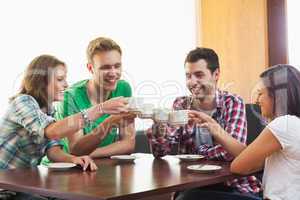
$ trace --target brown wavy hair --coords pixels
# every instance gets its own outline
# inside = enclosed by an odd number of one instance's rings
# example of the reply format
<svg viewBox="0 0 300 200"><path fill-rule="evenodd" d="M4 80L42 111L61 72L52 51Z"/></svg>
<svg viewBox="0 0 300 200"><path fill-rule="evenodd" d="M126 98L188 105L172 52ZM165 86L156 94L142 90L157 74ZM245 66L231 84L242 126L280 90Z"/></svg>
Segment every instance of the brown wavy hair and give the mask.
<svg viewBox="0 0 300 200"><path fill-rule="evenodd" d="M18 95L22 94L26 94L31 96L35 98L35 99L38 103L40 107L40 108L44 108L48 109L48 97L47 88L49 79L53 73L53 69L59 65L61 65L66 66L64 62L61 61L55 57L50 55L40 55L32 60L28 66L25 72L24 77L21 84L20 90L17 95L16 95L10 99L12 100Z"/></svg>

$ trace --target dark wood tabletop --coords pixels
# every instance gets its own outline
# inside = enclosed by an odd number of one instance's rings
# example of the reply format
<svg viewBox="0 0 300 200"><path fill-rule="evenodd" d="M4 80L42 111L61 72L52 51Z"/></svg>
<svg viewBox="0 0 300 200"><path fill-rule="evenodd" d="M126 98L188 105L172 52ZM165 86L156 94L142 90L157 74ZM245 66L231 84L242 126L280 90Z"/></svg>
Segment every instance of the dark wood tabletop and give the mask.
<svg viewBox="0 0 300 200"><path fill-rule="evenodd" d="M38 194L53 197L76 200L129 199L135 199L173 192L180 190L208 185L223 182L235 177L234 175L229 172L229 163L209 161L204 160L195 162L181 162L176 158L171 156L167 156L162 159L155 159L149 154L137 154L138 158L133 162L125 163L109 159L103 159L95 160L99 168L96 172L83 172L79 169L71 169L63 171L54 171L42 166L31 169L20 169L0 171L0 188L16 191ZM203 174L189 171L186 167L189 165L203 163L222 165L222 170L212 173Z"/></svg>

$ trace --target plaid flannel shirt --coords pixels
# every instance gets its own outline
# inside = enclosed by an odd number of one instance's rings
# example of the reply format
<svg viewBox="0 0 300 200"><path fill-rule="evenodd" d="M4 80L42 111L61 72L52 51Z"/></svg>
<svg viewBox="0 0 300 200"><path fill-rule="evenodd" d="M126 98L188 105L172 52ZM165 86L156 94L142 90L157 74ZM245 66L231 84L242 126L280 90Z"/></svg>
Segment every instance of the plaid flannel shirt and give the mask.
<svg viewBox="0 0 300 200"><path fill-rule="evenodd" d="M189 124L179 127L174 127L167 125L166 130L166 134L164 135L157 134L159 126L158 124L154 124L151 128L147 130L147 134L152 150L154 157L161 157L171 153L174 144L179 144L179 154L200 154L206 156L207 159L211 159L225 161L232 161L233 157L219 144L215 143L213 145L203 144L199 146L196 146L195 137L195 124ZM240 142L246 144L247 134L247 126L245 108L243 101L240 97L236 96L224 91L216 90L216 109L212 114L212 118L216 120L227 133ZM235 188L244 193L250 192L257 193L260 191L261 185L260 181L253 176L247 176L249 177L244 177L227 182L227 185ZM180 97L175 100L173 104L173 110L182 110L189 109L198 110L191 107L190 109L190 101L191 97L187 96L183 97Z"/></svg>
<svg viewBox="0 0 300 200"><path fill-rule="evenodd" d="M19 95L12 100L6 113L0 123L0 169L9 169L23 167L33 167L39 164L40 160L45 153L46 149L61 144L57 141L53 140L48 140L44 135L44 128L48 126L51 123L55 121L54 118L48 115L41 110L38 103L32 96L26 95Z"/></svg>

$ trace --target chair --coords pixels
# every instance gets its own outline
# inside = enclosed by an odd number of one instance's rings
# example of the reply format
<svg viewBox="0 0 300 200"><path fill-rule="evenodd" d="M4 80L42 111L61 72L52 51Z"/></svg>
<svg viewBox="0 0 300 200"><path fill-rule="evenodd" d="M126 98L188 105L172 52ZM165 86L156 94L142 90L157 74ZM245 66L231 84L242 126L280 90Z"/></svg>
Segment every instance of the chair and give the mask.
<svg viewBox="0 0 300 200"><path fill-rule="evenodd" d="M246 104L246 110L247 128L248 126L247 133L248 133L247 140L247 145L248 145L254 141L256 137L260 134L265 127L266 125L262 119L260 108L258 105L254 104Z"/></svg>
<svg viewBox="0 0 300 200"><path fill-rule="evenodd" d="M136 131L136 135L135 148L134 153L151 153L150 148L150 147L147 136L145 135L145 131L143 130L138 130L140 131Z"/></svg>
<svg viewBox="0 0 300 200"><path fill-rule="evenodd" d="M251 144L262 131L265 127L266 125L262 118L261 113L260 107L258 105L254 104L246 104L246 109L247 127L247 145ZM252 174L255 176L260 180L262 180L263 172L263 170L262 170Z"/></svg>

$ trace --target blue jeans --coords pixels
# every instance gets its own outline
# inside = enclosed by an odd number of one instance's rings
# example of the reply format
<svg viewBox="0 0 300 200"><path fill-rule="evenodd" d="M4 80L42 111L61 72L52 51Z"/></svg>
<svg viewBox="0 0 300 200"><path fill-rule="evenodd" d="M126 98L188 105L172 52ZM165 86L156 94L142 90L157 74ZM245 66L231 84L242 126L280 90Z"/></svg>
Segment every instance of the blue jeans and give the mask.
<svg viewBox="0 0 300 200"><path fill-rule="evenodd" d="M0 191L0 199L3 200L61 200L56 198L45 197L38 195L26 193L18 192L13 192L5 190L1 190L3 191Z"/></svg>
<svg viewBox="0 0 300 200"><path fill-rule="evenodd" d="M187 190L180 192L175 195L176 200L262 200L262 198L259 194L245 193L241 193L232 188L219 184L216 185L198 188Z"/></svg>

